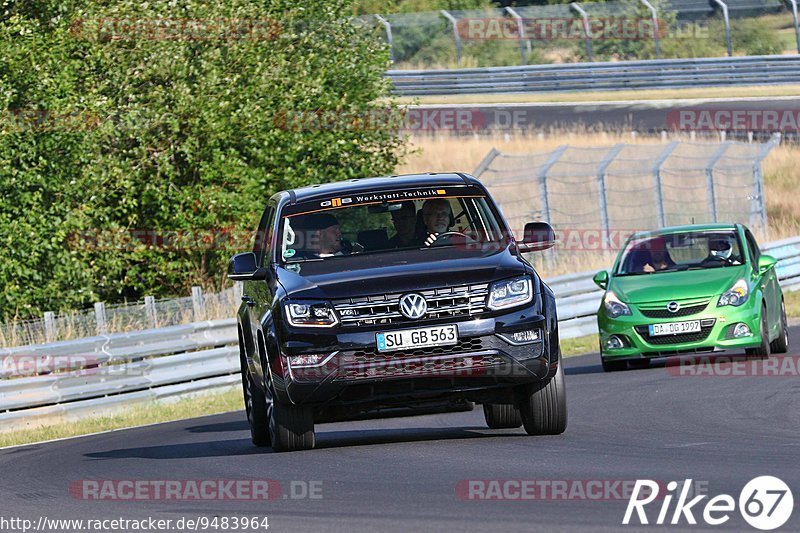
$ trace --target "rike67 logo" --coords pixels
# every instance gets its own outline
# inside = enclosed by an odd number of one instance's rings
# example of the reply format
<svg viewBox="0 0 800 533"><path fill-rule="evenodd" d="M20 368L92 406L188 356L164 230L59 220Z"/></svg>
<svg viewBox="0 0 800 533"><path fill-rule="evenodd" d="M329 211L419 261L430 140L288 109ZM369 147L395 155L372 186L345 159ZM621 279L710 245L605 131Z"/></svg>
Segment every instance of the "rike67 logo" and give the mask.
<svg viewBox="0 0 800 533"><path fill-rule="evenodd" d="M691 479L683 483L679 496L677 491L679 484L675 481L669 482L666 487L666 494L660 494L660 484L651 480L637 480L621 523L625 525L634 524L649 525L651 519L644 508L658 499L662 503L654 524L660 525L667 524L675 525L682 524L697 525L696 512L706 524L714 526L722 525L728 522L738 506L738 511L749 525L760 530L774 530L785 524L791 516L794 506L793 495L788 485L778 478L771 476L761 476L753 479L746 484L740 493L737 502L732 495L724 494L717 495L704 502L708 495L704 494L690 498L689 490L692 485ZM676 495L677 500L673 509L672 503Z"/></svg>

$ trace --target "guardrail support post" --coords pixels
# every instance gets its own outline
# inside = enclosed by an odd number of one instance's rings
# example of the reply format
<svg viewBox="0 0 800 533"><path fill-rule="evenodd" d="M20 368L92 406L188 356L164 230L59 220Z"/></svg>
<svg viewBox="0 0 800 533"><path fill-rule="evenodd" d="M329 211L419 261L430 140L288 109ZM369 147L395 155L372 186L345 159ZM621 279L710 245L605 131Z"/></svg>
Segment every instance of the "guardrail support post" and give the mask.
<svg viewBox="0 0 800 533"><path fill-rule="evenodd" d="M592 45L590 25L589 24L588 15L585 10L582 9L578 3L574 2L570 3L570 7L578 13L582 17L585 36L585 42L588 59L589 63L593 61Z"/></svg>
<svg viewBox="0 0 800 533"><path fill-rule="evenodd" d="M652 16L653 26L653 33L655 48L656 56L657 60L661 58L660 46L659 37L659 23L656 8L647 0L640 0L646 7L650 11Z"/></svg>
<svg viewBox="0 0 800 533"><path fill-rule="evenodd" d="M107 325L106 312L104 302L95 302L94 305L95 316L97 332L98 335L106 335L108 332Z"/></svg>
<svg viewBox="0 0 800 533"><path fill-rule="evenodd" d="M797 48L799 54L800 52L800 27L798 24L798 15L797 0L786 0L790 3L792 10L793 19Z"/></svg>
<svg viewBox="0 0 800 533"><path fill-rule="evenodd" d="M201 287L197 286L192 286L192 301L194 316L195 321L205 320L206 313L205 312L205 304L203 296Z"/></svg>
<svg viewBox="0 0 800 533"><path fill-rule="evenodd" d="M716 202L714 178L714 167L727 150L731 143L729 142L723 142L711 157L705 167L707 192L709 207L709 213L713 223L718 222L717 204Z"/></svg>
<svg viewBox="0 0 800 533"><path fill-rule="evenodd" d="M144 302L146 315L150 324L152 328L158 328L157 314L155 302L155 298L152 296L144 296Z"/></svg>
<svg viewBox="0 0 800 533"><path fill-rule="evenodd" d="M393 64L395 61L393 43L393 38L391 24L385 18L380 15L376 14L375 17L384 27L386 32L387 40L389 47L390 60Z"/></svg>
<svg viewBox="0 0 800 533"><path fill-rule="evenodd" d="M663 191L661 175L661 168L668 157L679 145L679 141L672 141L658 156L653 167L653 173L655 189L656 210L658 223L659 227L667 227L665 209L664 211Z"/></svg>
<svg viewBox="0 0 800 533"><path fill-rule="evenodd" d="M597 187L599 198L599 202L602 232L603 234L603 245L610 247L610 227L607 200L606 181L606 171L615 158L626 145L621 143L611 148L599 165L597 172Z"/></svg>
<svg viewBox="0 0 800 533"><path fill-rule="evenodd" d="M537 175L537 181L539 185L541 209L544 217L544 221L550 223L551 217L547 184L547 175L550 170L558 161L568 147L568 145L561 145L554 150L540 169Z"/></svg>
<svg viewBox="0 0 800 533"><path fill-rule="evenodd" d="M524 42L525 40L524 25L522 17L511 7L507 6L505 9L517 22L519 33L519 43L522 65L527 65Z"/></svg>
<svg viewBox="0 0 800 533"><path fill-rule="evenodd" d="M447 20L451 22L454 39L456 48L457 59L457 63L460 67L462 59L462 46L461 39L459 34L458 29L457 19L451 15L448 11L444 10L440 10L440 12Z"/></svg>
<svg viewBox="0 0 800 533"><path fill-rule="evenodd" d="M714 0L715 3L721 7L723 15L725 27L725 35L727 46L727 52L729 57L733 56L732 55L732 48L730 28L730 21L729 17L728 6L721 0Z"/></svg>
<svg viewBox="0 0 800 533"><path fill-rule="evenodd" d="M49 311L44 313L44 321L45 337L47 343L56 341L57 334L55 321L55 317L54 313Z"/></svg>

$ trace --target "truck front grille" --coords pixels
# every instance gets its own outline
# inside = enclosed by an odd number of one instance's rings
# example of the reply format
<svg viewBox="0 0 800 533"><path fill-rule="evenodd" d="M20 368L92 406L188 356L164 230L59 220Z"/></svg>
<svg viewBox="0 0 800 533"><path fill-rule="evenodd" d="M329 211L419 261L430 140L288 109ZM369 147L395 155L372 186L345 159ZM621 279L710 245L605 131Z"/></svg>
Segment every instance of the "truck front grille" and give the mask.
<svg viewBox="0 0 800 533"><path fill-rule="evenodd" d="M484 312L488 291L488 284L477 284L417 291L409 291L423 295L427 303L428 311L420 320L414 320L413 324L445 318L460 318L469 317ZM401 314L399 308L399 299L404 293L391 293L334 300L333 304L343 327L354 327L412 322Z"/></svg>

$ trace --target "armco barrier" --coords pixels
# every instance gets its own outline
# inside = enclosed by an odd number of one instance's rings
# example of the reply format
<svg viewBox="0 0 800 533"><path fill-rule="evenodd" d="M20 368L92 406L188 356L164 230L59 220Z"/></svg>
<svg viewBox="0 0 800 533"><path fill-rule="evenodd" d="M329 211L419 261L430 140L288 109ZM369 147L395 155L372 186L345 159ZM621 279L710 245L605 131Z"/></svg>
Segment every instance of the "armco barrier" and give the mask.
<svg viewBox="0 0 800 533"><path fill-rule="evenodd" d="M800 83L800 55L786 56L759 56L582 63L460 69L420 70L389 70L386 75L393 81L395 94L405 96L562 91L622 90L629 89L670 89L690 87Z"/></svg>
<svg viewBox="0 0 800 533"><path fill-rule="evenodd" d="M45 420L69 420L106 411L110 408L239 384L239 359L235 318L182 325L0 350L0 359L3 363L0 385L0 430L30 426ZM592 281L593 271L560 276L547 281L556 294L561 338L569 338L596 333L596 315L603 292ZM800 236L764 245L762 251L778 258L777 272L784 290L800 290ZM21 364L37 364L45 370L54 365L62 372L11 378Z"/></svg>

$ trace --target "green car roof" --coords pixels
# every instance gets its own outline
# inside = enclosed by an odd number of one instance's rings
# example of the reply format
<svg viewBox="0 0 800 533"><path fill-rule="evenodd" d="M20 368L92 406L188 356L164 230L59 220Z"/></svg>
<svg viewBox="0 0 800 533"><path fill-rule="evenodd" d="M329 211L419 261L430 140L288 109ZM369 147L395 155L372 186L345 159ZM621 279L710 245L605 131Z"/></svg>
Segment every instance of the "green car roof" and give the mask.
<svg viewBox="0 0 800 533"><path fill-rule="evenodd" d="M731 223L714 223L712 224L695 224L674 226L666 227L655 230L639 232L632 235L631 238L638 238L648 236L664 235L668 234L677 233L699 231L728 230L737 230L737 224Z"/></svg>

